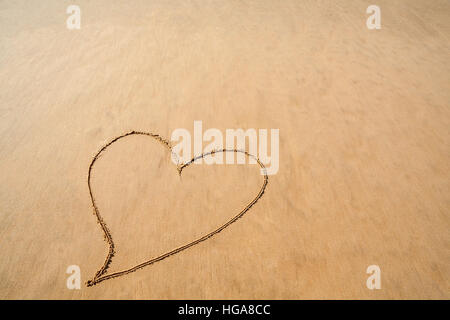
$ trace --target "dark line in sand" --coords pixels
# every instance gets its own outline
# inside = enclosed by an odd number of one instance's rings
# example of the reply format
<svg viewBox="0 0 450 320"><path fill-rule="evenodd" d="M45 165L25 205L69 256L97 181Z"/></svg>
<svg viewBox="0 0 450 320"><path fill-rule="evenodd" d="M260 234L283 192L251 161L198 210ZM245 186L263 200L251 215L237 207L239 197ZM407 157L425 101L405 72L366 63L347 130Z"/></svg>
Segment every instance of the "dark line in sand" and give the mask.
<svg viewBox="0 0 450 320"><path fill-rule="evenodd" d="M145 135L151 137L160 142L171 151L172 155L177 156L173 151L169 141L156 134L138 131L131 131L113 139L101 148L93 158L90 164L88 174L88 186L93 209L98 222L103 230L105 240L109 246L109 251L102 267L96 273L92 280L87 281L86 285L89 287L97 284L105 280L107 280L131 273L180 252L204 241L220 232L243 216L262 196L268 183L268 177L266 169L262 162L255 156L245 151L233 149L228 149L216 150L196 156L186 163L181 165L177 165L178 174L181 175L183 169L195 162L198 159L220 152L227 152L242 153L256 160L263 171L264 175L264 182L258 194L247 206L231 219L227 222L211 232L187 244L162 254L159 256L146 261L131 268L121 271L106 275L105 274L110 265L115 252L115 248L111 233L103 219L95 202L91 185L91 174L94 164L99 157L107 148L120 139L132 135Z"/></svg>

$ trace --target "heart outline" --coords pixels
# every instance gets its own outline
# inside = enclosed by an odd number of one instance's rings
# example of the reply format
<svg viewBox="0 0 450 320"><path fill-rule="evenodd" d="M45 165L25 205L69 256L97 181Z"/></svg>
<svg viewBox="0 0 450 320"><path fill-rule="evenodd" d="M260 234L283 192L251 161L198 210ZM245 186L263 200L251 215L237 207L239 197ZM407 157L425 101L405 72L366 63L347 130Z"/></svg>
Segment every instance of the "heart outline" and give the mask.
<svg viewBox="0 0 450 320"><path fill-rule="evenodd" d="M219 152L223 153L227 152L242 153L256 160L259 165L264 176L264 181L257 196L250 201L239 213L217 228L201 237L181 246L171 250L128 269L115 272L110 274L106 274L115 252L115 247L111 233L105 223L95 202L92 190L91 183L92 170L96 161L107 148L119 140L128 136L135 135L144 135L153 138L164 145L171 153L175 157L179 159L177 154L173 152L170 142L159 135L148 132L133 130L116 137L104 145L93 157L88 170L88 187L92 205L98 224L99 223L104 234L104 238L109 246L109 252L101 268L96 273L92 279L86 282L87 287L93 286L103 281L111 279L134 272L149 265L153 264L173 255L185 250L210 238L219 233L240 218L261 198L265 191L268 181L267 171L263 163L255 156L244 150L230 149L226 149L214 150L194 157L186 163L180 164L177 160L177 171L181 177L182 170L193 163L197 160L203 158L208 155L212 155Z"/></svg>

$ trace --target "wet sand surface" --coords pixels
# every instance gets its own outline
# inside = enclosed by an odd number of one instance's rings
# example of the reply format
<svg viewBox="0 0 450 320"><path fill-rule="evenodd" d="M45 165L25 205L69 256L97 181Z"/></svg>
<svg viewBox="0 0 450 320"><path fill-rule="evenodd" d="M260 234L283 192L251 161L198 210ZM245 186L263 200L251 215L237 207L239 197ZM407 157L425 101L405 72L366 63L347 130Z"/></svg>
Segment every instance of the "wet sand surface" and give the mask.
<svg viewBox="0 0 450 320"><path fill-rule="evenodd" d="M367 29L367 1L132 1L77 1L82 13L80 30L66 29L68 1L27 2L21 1L0 1L0 299L334 299L449 298L450 256L450 89L450 3L446 1L376 1L382 12L382 30ZM109 250L92 210L87 181L88 170L93 156L109 140L131 130L156 133L169 140L173 130L184 127L192 132L194 120L202 120L204 128L280 129L279 173L271 176L263 197L240 219L210 239L143 269L90 287L84 285L102 265ZM257 165L190 165L180 177L166 147L145 137L131 136L116 142L97 162L92 178L93 195L114 239L116 252L108 272L121 271L196 239L232 218L256 196L264 179ZM68 265L81 266L82 290L69 290L66 286ZM380 265L382 290L369 290L366 286L368 265Z"/></svg>

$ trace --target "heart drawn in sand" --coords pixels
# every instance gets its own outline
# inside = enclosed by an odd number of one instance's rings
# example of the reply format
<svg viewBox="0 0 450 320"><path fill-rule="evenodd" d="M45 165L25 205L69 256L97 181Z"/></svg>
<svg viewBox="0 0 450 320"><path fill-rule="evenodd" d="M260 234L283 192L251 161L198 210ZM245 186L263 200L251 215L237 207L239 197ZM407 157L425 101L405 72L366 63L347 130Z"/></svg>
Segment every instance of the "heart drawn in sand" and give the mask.
<svg viewBox="0 0 450 320"><path fill-rule="evenodd" d="M164 253L156 257L150 259L128 269L108 274L107 270L115 253L115 247L111 233L107 227L105 222L102 217L94 199L91 183L92 170L97 159L113 144L119 140L132 135L141 135L150 137L160 142L164 147L168 148L172 155L176 158L178 158L177 154L173 152L170 142L156 134L139 131L131 131L113 139L102 147L93 158L90 164L88 174L88 186L93 209L98 222L104 234L104 237L109 246L109 251L101 268L96 273L94 277L86 283L88 287L95 285L105 280L107 280L131 273L180 252L200 243L217 234L223 230L243 216L262 196L268 183L268 177L266 169L262 162L255 156L243 150L227 149L216 150L196 156L186 163L177 165L178 174L181 175L184 168L192 164L198 159L221 152L227 152L242 153L249 157L254 158L261 168L264 175L264 181L257 195L238 213L226 222L214 230L186 244Z"/></svg>

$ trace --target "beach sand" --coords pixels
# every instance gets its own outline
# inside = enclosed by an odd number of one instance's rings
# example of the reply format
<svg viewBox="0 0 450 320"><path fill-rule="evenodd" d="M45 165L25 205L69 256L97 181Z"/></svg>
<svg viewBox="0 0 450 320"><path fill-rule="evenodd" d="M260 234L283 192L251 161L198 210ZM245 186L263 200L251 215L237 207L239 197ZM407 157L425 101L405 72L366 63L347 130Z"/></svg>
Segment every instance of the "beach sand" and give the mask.
<svg viewBox="0 0 450 320"><path fill-rule="evenodd" d="M426 299L449 298L450 261L450 89L450 2L445 0L376 1L381 10L381 30L369 30L366 26L368 1L267 1L76 1L81 9L81 30L66 29L68 1L0 1L0 299ZM212 238L150 266L92 287L85 286L106 259L108 248L93 212L86 180L92 158L106 142L130 130L150 131L168 139L176 128L193 129L193 121L202 120L204 129L280 129L279 172L270 176L264 195L243 217ZM116 253L108 273L126 269L202 236L238 213L257 194L263 180L257 165L191 165L179 176L166 147L142 136L130 136L115 143L99 159L92 176L93 195L114 239ZM377 264L381 271L381 290L368 290L366 267ZM66 268L71 265L81 267L81 290L68 290Z"/></svg>

